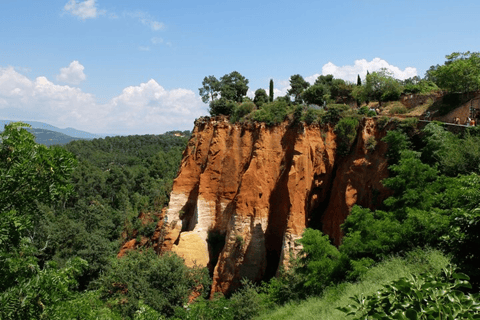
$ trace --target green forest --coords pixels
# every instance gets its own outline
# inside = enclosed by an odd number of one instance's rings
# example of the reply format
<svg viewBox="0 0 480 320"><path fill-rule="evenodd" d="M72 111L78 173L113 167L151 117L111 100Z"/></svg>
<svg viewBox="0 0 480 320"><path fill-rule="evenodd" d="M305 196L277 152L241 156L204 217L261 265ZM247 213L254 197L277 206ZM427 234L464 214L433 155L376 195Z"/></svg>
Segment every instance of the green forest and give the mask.
<svg viewBox="0 0 480 320"><path fill-rule="evenodd" d="M128 239L141 239L153 236L162 210L168 203L170 193L190 132L171 132L160 135L148 135L72 141L63 146L46 146L36 143L25 123L9 123L0 134L0 319L464 319L480 319L480 134L479 127L468 127L459 134L453 134L440 122L431 122L419 131L416 118L401 120L385 116L377 117L378 127L389 129L383 139L388 145L389 177L382 182L393 194L374 210L355 206L342 226L344 237L340 247L332 245L329 238L318 230L307 228L299 241L303 247L301 254L291 259L291 267L267 282L253 283L243 279L241 288L230 296L208 297L211 276L207 269L186 267L181 258L172 253L154 251L152 243L146 243L121 258L116 258L121 246ZM268 94L262 89L256 90L254 100L247 98L248 80L235 71L217 80L214 76L206 77L199 91L203 101L210 104L210 115L227 115L232 123L261 121L271 125L285 121L294 126L321 124L333 127L337 133L338 154L348 156L362 118L377 115L368 107L369 102L387 103L397 101L403 93L427 94L441 90L453 95L478 90L480 82L480 54L467 52L448 55L444 65L432 66L423 79L395 80L387 71L373 72L353 84L328 76L320 76L312 86L299 75L291 76L291 88L286 96L273 99L273 80ZM193 291L201 294L194 302L188 304L188 298ZM452 105L442 105L440 110L451 110ZM376 148L373 140L367 148ZM142 213L148 219L138 219ZM347 105L353 101L357 107Z"/></svg>

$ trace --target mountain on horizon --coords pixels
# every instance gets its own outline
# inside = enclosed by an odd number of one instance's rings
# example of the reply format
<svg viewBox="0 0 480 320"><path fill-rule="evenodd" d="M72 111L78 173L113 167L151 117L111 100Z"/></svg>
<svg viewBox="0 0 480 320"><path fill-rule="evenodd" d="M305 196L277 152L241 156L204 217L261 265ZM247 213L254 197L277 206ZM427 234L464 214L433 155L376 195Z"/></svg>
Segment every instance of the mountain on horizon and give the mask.
<svg viewBox="0 0 480 320"><path fill-rule="evenodd" d="M103 138L107 136L113 136L115 135L103 134L95 134L80 130L69 127L62 129L49 124L37 121L12 120L0 120L0 132L3 131L4 126L9 123L14 122L20 121L31 125L33 129L43 129L61 133L70 137L75 138L88 139Z"/></svg>

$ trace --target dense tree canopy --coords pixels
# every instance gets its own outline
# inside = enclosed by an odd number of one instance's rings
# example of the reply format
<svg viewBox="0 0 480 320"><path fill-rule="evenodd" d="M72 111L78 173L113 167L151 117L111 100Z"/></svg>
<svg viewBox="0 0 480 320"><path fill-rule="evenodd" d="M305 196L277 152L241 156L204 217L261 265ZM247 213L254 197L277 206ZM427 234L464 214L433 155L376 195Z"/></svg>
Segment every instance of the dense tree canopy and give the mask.
<svg viewBox="0 0 480 320"><path fill-rule="evenodd" d="M255 94L253 102L259 107L268 102L269 100L269 98L265 90L263 89L257 89L255 92Z"/></svg>
<svg viewBox="0 0 480 320"><path fill-rule="evenodd" d="M310 85L301 75L297 74L296 75L292 75L290 78L290 84L291 88L287 91L287 94L294 97L295 104L296 103L302 103L302 100L301 95L305 89L307 89Z"/></svg>
<svg viewBox="0 0 480 320"><path fill-rule="evenodd" d="M447 60L441 67L440 65L432 66L426 73L426 79L431 80L437 84L440 88L445 89L451 92L466 92L478 90L480 87L480 52L470 52L468 51L463 53L455 52L446 56Z"/></svg>

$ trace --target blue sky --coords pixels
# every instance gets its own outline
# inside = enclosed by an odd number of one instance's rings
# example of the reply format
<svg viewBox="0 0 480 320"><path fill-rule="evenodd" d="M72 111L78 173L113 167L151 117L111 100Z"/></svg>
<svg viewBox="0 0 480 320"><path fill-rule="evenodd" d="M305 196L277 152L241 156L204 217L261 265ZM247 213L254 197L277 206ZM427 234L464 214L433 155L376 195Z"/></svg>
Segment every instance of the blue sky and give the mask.
<svg viewBox="0 0 480 320"><path fill-rule="evenodd" d="M276 95L285 95L290 75L300 74L312 82L318 75L332 73L335 77L351 80L382 67L389 67L398 79L423 74L431 65L443 63L446 55L456 51L480 51L479 1L449 1L349 0L327 1L250 1L96 0L0 1L0 119L43 121L59 127L70 127L95 133L128 134L156 134L171 130L192 129L194 119L209 113L197 94L203 78L208 75L219 77L236 70L249 79L250 95L258 88L267 88L270 78L274 78Z"/></svg>

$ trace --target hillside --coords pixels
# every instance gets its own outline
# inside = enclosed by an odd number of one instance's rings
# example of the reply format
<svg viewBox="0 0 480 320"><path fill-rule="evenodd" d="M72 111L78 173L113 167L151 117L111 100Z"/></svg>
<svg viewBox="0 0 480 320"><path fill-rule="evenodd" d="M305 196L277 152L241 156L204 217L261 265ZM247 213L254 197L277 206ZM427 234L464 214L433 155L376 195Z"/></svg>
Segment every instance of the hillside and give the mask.
<svg viewBox="0 0 480 320"><path fill-rule="evenodd" d="M75 138L90 139L99 138L103 136L101 135L93 134L88 132L75 129L70 127L62 129L52 125L43 122L33 121L22 121L23 122L29 124L36 129L42 129L60 133ZM5 124L12 122L18 121L20 120L0 120L0 130L3 131Z"/></svg>

